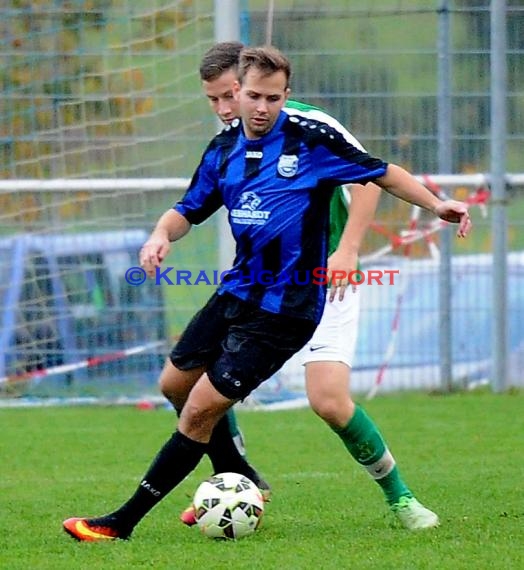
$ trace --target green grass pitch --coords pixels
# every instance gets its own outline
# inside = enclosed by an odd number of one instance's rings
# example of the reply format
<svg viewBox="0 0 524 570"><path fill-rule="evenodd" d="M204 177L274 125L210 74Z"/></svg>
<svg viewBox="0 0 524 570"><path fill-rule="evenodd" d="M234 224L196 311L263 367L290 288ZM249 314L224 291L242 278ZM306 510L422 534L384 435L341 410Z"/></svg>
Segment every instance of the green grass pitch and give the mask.
<svg viewBox="0 0 524 570"><path fill-rule="evenodd" d="M419 499L439 513L442 526L434 531L412 534L394 525L378 488L348 456L340 442L310 410L279 412L239 412L239 419L248 444L249 457L273 485L274 499L267 507L261 529L253 536L237 542L215 542L178 522L178 516L201 480L211 473L207 459L138 526L131 541L99 544L79 544L61 531L62 518L99 515L120 505L134 489L156 451L173 430L175 419L169 410L141 411L131 408L61 408L0 410L0 508L0 568L11 569L231 569L434 569L524 569L524 474L523 469L524 395L521 391L503 395L478 392L446 396L407 394L379 397L365 405L385 434L403 474Z"/></svg>

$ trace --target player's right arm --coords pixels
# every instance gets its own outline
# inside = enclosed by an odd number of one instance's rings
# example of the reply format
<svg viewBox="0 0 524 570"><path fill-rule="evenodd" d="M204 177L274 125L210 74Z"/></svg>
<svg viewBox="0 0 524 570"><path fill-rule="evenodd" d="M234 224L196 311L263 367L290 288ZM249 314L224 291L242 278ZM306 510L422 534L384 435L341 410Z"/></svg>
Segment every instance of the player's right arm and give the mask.
<svg viewBox="0 0 524 570"><path fill-rule="evenodd" d="M190 185L183 198L161 216L149 238L141 249L139 259L142 267L150 277L155 275L155 269L160 267L170 250L170 244L184 237L190 230L193 224L199 224L210 216L223 205L223 200L219 190L216 164L217 158L216 146L210 145L203 156L200 164L192 178Z"/></svg>
<svg viewBox="0 0 524 570"><path fill-rule="evenodd" d="M155 275L155 268L160 267L163 261L167 256L170 250L170 244L180 239L190 231L191 225L187 219L173 208L164 213L158 221L153 231L141 250L139 258L141 266L146 272L151 277Z"/></svg>

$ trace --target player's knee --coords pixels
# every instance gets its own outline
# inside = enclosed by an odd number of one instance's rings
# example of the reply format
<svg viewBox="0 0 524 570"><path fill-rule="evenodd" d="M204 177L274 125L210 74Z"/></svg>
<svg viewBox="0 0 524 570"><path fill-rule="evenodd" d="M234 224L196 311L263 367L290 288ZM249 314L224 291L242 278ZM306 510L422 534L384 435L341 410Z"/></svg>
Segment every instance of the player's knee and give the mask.
<svg viewBox="0 0 524 570"><path fill-rule="evenodd" d="M218 411L210 407L203 407L194 404L188 401L184 406L178 424L179 429L187 436L198 441L207 443L211 436L212 431L218 419Z"/></svg>
<svg viewBox="0 0 524 570"><path fill-rule="evenodd" d="M332 427L344 427L347 423L353 414L354 408L354 404L350 398L324 397L310 398L310 404L313 411L322 419Z"/></svg>
<svg viewBox="0 0 524 570"><path fill-rule="evenodd" d="M168 400L174 404L176 404L175 400L177 400L177 395L174 382L172 377L168 374L162 373L158 381L159 388L162 393Z"/></svg>
<svg viewBox="0 0 524 570"><path fill-rule="evenodd" d="M336 416L339 406L339 404L336 399L332 398L321 397L315 396L311 397L311 395L309 399L312 410L320 417L326 421L330 422L330 419Z"/></svg>
<svg viewBox="0 0 524 570"><path fill-rule="evenodd" d="M158 382L160 391L178 410L182 408L187 398L189 393L196 382L201 375L203 369L197 369L186 371L179 370L172 363L168 361L163 369Z"/></svg>

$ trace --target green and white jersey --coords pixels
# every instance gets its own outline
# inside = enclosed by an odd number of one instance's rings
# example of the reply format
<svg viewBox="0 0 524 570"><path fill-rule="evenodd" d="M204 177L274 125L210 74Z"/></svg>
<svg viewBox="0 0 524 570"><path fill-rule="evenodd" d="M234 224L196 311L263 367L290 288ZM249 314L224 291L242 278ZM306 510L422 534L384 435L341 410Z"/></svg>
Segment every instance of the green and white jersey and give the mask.
<svg viewBox="0 0 524 570"><path fill-rule="evenodd" d="M329 251L327 255L331 255L337 248L348 217L349 193L341 186L336 186L330 205ZM361 150L366 151L356 138L352 135L335 119L319 108L305 103L292 100L288 100L283 110L292 116L294 110L309 114L315 119L336 127L352 145Z"/></svg>

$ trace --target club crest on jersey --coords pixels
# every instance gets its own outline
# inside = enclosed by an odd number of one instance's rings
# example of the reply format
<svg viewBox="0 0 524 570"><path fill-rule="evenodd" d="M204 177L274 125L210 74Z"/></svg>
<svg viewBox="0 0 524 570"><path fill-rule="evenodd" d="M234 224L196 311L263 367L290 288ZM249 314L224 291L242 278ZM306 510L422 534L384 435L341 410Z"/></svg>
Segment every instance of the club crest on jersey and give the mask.
<svg viewBox="0 0 524 570"><path fill-rule="evenodd" d="M279 174L284 177L291 177L295 176L298 170L298 156L294 155L281 155L278 162L277 169Z"/></svg>

